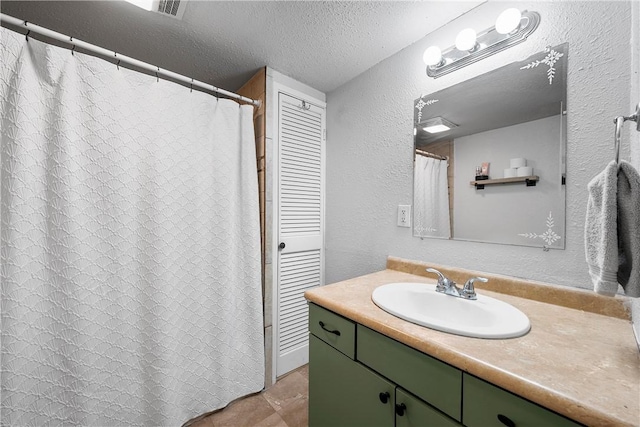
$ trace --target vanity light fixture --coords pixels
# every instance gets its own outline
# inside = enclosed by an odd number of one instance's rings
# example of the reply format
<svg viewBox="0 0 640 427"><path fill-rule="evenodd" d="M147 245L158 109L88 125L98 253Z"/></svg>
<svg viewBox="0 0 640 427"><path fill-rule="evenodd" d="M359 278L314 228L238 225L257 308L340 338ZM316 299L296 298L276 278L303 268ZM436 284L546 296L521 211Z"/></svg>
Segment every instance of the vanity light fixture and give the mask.
<svg viewBox="0 0 640 427"><path fill-rule="evenodd" d="M435 118L430 118L420 124L426 126L422 129L427 132L432 134L437 133L443 132L451 129L457 127L457 125L441 117L433 117Z"/></svg>
<svg viewBox="0 0 640 427"><path fill-rule="evenodd" d="M467 28L461 31L456 38L455 45L443 51L437 46L432 46L426 49L423 58L427 68L427 75L431 77L436 78L499 52L523 41L538 28L540 16L537 12L521 11L515 8L509 8L502 12L496 21L496 25L485 30L478 34L471 28Z"/></svg>

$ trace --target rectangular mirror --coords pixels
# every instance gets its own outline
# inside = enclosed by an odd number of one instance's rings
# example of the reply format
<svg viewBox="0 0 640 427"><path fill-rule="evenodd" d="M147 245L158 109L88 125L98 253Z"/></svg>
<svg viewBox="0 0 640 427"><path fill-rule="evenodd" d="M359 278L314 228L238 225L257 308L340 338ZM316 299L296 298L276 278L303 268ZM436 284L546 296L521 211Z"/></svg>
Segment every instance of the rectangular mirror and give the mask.
<svg viewBox="0 0 640 427"><path fill-rule="evenodd" d="M566 43L538 53L523 61L510 64L443 90L418 98L414 104L414 173L413 236L420 237L451 239L561 249L565 247L566 124L566 78L568 47ZM483 163L488 163L488 171L482 169Z"/></svg>

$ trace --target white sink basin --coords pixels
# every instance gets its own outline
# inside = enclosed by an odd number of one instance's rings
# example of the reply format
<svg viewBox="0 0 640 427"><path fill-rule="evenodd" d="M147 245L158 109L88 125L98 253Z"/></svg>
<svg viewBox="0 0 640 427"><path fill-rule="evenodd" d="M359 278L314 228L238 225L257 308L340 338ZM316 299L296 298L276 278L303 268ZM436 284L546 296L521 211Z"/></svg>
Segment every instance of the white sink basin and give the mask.
<svg viewBox="0 0 640 427"><path fill-rule="evenodd" d="M500 339L518 337L526 334L530 329L530 323L528 317L522 312L511 305L499 300L481 294L477 294L477 300L468 300L440 293L435 291L435 285L420 283L393 283L378 287L373 291L372 298L375 304L384 310L398 317L413 323L441 331L469 337Z"/></svg>

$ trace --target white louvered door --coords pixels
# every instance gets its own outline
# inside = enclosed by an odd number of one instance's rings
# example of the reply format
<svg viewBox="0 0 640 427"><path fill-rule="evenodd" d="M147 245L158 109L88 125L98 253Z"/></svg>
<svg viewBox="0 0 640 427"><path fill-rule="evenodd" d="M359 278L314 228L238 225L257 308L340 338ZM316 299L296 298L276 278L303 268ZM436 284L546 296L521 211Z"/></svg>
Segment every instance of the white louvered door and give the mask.
<svg viewBox="0 0 640 427"><path fill-rule="evenodd" d="M278 195L279 221L279 243L277 297L276 375L280 376L308 362L308 307L303 295L306 290L321 285L323 281L323 263L324 161L325 109L309 102L280 92L278 103L279 174Z"/></svg>

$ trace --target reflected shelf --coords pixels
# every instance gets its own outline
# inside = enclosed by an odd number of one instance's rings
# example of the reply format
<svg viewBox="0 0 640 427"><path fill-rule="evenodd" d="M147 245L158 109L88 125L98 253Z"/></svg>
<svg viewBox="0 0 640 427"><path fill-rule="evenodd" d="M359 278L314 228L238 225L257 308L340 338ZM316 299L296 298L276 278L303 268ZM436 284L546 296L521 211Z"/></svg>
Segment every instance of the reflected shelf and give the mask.
<svg viewBox="0 0 640 427"><path fill-rule="evenodd" d="M476 190L480 190L484 189L485 185L496 185L505 184L520 183L524 183L528 186L536 186L537 181L539 181L539 176L531 175L532 176L515 177L509 178L491 179L470 181L470 185L474 185L476 188Z"/></svg>

